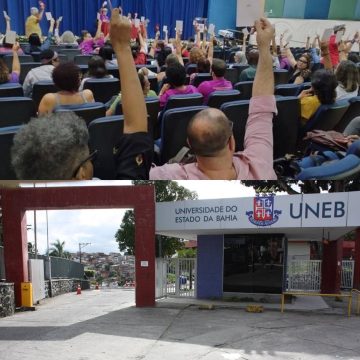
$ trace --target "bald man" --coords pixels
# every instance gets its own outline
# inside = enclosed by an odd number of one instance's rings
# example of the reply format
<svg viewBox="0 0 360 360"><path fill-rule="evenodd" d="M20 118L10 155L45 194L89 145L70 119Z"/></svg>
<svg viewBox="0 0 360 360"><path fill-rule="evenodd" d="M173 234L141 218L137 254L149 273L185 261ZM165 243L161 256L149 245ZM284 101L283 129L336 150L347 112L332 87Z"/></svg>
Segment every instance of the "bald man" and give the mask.
<svg viewBox="0 0 360 360"><path fill-rule="evenodd" d="M27 18L25 26L26 33L26 37L30 38L29 37L30 35L34 33L38 34L41 39L42 35L42 32L40 26L40 22L43 16L45 8L45 4L42 2L40 2L40 12L38 8L34 7L31 8L31 15Z"/></svg>
<svg viewBox="0 0 360 360"><path fill-rule="evenodd" d="M273 114L277 112L274 94L274 78L270 45L275 30L267 19L261 19L256 22L258 49L259 47L259 61L253 87L253 94L250 104L244 144L244 151L235 153L235 140L232 133L232 122L218 109L206 109L196 115L189 124L187 133L188 137L188 142L196 157L196 162L189 164L167 164L150 170L150 180L179 180L183 179L196 180L271 180L278 179L273 169L273 139L272 126Z"/></svg>

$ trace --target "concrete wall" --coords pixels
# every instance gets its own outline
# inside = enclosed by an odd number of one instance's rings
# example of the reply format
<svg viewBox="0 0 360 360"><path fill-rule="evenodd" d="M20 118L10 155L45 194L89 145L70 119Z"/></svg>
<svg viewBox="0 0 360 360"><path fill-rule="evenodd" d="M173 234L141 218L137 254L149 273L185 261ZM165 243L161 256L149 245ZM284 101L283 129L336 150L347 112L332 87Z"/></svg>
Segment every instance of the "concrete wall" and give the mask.
<svg viewBox="0 0 360 360"><path fill-rule="evenodd" d="M10 283L0 283L0 318L13 315L15 311L15 305L14 288L14 284Z"/></svg>
<svg viewBox="0 0 360 360"><path fill-rule="evenodd" d="M46 298L58 296L66 293L75 292L77 288L78 284L80 284L82 290L86 290L90 289L90 283L88 280L74 279L57 279L51 281L51 290L49 286L49 280L45 281L45 294Z"/></svg>
<svg viewBox="0 0 360 360"><path fill-rule="evenodd" d="M223 235L210 235L208 236L198 236L197 263L197 296L199 299L214 298L221 298L223 295L223 249L224 239Z"/></svg>

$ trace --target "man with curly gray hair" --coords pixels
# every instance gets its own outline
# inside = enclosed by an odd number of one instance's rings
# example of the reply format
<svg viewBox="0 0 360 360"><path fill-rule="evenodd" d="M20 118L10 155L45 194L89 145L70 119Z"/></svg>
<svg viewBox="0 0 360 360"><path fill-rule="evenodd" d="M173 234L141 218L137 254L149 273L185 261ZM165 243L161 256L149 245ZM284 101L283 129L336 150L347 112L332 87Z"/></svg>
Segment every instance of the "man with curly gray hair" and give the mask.
<svg viewBox="0 0 360 360"><path fill-rule="evenodd" d="M18 179L29 180L49 180L54 179L61 180L76 179L80 180L91 179L93 174L93 167L91 161L93 154L89 154L89 150L88 146L89 136L85 121L81 119L72 112L66 112L64 113L56 113L36 119L32 119L29 123L21 128L14 138L14 145L12 149L12 164Z"/></svg>

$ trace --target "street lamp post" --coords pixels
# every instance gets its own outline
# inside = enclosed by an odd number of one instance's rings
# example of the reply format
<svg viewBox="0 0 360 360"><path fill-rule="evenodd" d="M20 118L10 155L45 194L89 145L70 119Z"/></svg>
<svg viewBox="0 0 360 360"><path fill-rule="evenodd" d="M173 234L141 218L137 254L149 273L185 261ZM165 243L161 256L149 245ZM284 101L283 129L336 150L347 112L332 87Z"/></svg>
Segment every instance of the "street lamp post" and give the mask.
<svg viewBox="0 0 360 360"><path fill-rule="evenodd" d="M80 263L82 263L81 253L81 249L87 246L87 245L91 245L91 243L79 243L79 253Z"/></svg>

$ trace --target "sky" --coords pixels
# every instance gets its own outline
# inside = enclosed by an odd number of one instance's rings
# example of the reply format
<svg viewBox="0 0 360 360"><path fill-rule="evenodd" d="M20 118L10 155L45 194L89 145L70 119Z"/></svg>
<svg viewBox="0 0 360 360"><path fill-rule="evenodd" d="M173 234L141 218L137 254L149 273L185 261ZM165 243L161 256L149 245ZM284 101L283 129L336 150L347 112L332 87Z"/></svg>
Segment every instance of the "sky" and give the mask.
<svg viewBox="0 0 360 360"><path fill-rule="evenodd" d="M106 253L119 251L114 235L121 225L123 215L126 209L111 209L107 210L55 210L47 212L48 221L46 221L46 211L36 211L36 218L37 247L40 254L46 253L48 242L51 249L51 244L57 240L65 241L65 250L72 252L79 252L79 243L84 244L90 243L82 247L82 251L91 253L96 252L102 252ZM211 199L241 197L252 197L256 193L253 189L241 185L239 181L178 181L179 184L189 189L198 193L199 199ZM131 182L127 181L118 182L114 181L90 181L92 182L74 183L58 183L36 184L37 187L46 186L99 186L114 185L118 186L131 185ZM28 240L34 244L34 211L27 211L28 236ZM33 186L28 183L26 186Z"/></svg>

